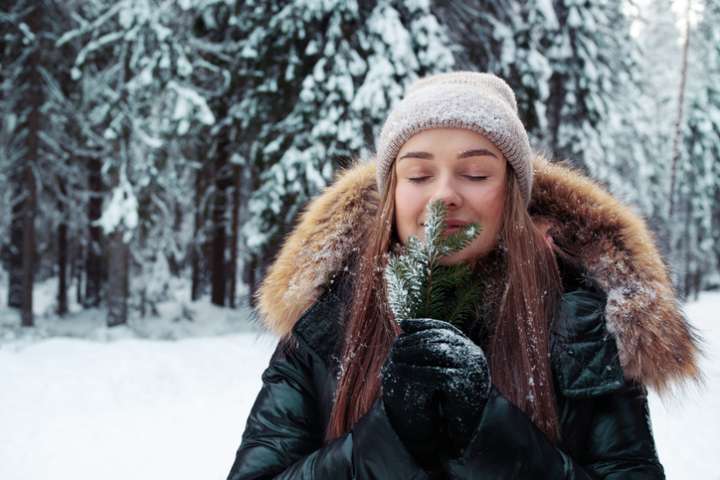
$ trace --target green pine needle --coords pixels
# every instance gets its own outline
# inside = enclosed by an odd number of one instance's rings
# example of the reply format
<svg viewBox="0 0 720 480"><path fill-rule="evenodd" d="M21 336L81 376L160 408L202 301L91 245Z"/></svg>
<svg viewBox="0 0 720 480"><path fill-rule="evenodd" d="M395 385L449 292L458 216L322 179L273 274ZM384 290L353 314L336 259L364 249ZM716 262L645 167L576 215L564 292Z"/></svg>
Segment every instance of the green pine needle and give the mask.
<svg viewBox="0 0 720 480"><path fill-rule="evenodd" d="M445 229L446 207L442 201L436 201L428 205L425 226L425 241L421 241L414 237L410 238L402 254L392 255L384 272L388 289L388 303L397 321L412 318L432 318L444 320L457 325L461 324L471 316L475 308L474 302L478 295L478 288L472 280L472 269L465 263L448 266L439 265L441 258L465 249L479 235L481 228L476 224L470 224L460 231L446 237L442 235Z"/></svg>

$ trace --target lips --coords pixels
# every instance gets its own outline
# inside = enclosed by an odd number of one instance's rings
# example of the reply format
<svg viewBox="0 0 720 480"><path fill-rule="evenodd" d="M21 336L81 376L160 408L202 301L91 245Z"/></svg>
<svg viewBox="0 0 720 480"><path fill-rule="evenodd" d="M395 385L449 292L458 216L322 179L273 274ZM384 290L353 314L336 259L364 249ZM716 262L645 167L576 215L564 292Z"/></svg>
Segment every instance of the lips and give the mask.
<svg viewBox="0 0 720 480"><path fill-rule="evenodd" d="M460 220L448 219L445 223L447 229L456 228L460 228L464 227L470 223Z"/></svg>
<svg viewBox="0 0 720 480"><path fill-rule="evenodd" d="M459 226L449 226L444 229L443 233L447 235L456 233L462 230L463 227Z"/></svg>
<svg viewBox="0 0 720 480"><path fill-rule="evenodd" d="M445 228L443 231L443 235L448 235L456 233L460 231L464 228L470 223L462 220L456 219L450 219L445 221ZM419 224L424 228L426 223Z"/></svg>

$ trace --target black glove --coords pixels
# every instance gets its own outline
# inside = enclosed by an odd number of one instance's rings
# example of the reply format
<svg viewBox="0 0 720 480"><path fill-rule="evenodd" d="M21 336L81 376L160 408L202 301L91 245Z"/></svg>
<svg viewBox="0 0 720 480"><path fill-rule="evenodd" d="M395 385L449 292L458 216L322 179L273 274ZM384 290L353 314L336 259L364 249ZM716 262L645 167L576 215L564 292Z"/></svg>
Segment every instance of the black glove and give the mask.
<svg viewBox="0 0 720 480"><path fill-rule="evenodd" d="M449 450L450 456L458 456L466 448L479 424L490 390L491 383L488 363L482 350L458 329L446 322L428 319L413 319L400 322L404 334L399 336L391 351L391 359L402 365L412 365L416 368L432 368L433 375L427 378L437 383L428 386L440 400L439 405L439 415L428 415L428 417L440 422L440 426L435 425L434 430L430 435L434 437L434 445L445 450ZM428 408L435 408L438 402L429 402ZM442 433L449 442L437 439ZM408 416L408 408L403 411Z"/></svg>
<svg viewBox="0 0 720 480"><path fill-rule="evenodd" d="M448 444L446 448L452 458L461 455L470 442L478 426L491 389L491 379L489 367L483 350L460 331L454 328L450 333L454 336L446 341L449 346L453 363L447 371L443 386L443 392L441 398L441 409L446 422Z"/></svg>
<svg viewBox="0 0 720 480"><path fill-rule="evenodd" d="M437 458L438 449L445 437L439 432L443 425L439 415L440 394L446 374L445 354L439 347L439 343L429 344L424 340L420 341L419 336L411 331L400 334L393 344L381 372L382 380L383 402L391 424L407 449L424 468L431 469L440 462ZM430 322L438 327L443 323L432 320L415 320L415 322ZM428 332L421 332L425 338ZM407 325L404 320L401 325Z"/></svg>
<svg viewBox="0 0 720 480"><path fill-rule="evenodd" d="M402 333L394 343L382 372L383 378L383 395L385 406L391 421L406 447L419 459L437 457L438 450L447 450L449 438L451 454L455 454L467 445L477 425L490 388L489 373L483 352L459 330L447 322L429 319L414 319L401 321Z"/></svg>

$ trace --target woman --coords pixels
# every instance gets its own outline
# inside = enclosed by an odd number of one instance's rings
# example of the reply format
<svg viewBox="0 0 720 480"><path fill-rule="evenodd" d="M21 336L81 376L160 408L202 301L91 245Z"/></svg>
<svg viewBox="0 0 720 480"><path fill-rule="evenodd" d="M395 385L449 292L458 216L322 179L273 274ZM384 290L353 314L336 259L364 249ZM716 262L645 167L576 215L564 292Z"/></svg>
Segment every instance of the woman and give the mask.
<svg viewBox="0 0 720 480"><path fill-rule="evenodd" d="M662 390L674 381L698 377L696 340L678 307L662 262L642 221L579 173L532 156L512 91L503 80L488 74L456 72L420 79L390 113L378 140L376 164L354 166L310 206L273 265L259 292L260 311L267 326L283 337L263 377L263 386L252 409L229 479L282 478L525 478L529 479L664 478L650 430L645 386ZM414 236L422 238L427 204L435 200L446 203L448 234L470 223L479 223L482 231L468 247L444 259L445 264L470 263L480 292L474 316L462 325L453 326L440 319L410 319L397 324L389 310L383 272L388 253Z"/></svg>

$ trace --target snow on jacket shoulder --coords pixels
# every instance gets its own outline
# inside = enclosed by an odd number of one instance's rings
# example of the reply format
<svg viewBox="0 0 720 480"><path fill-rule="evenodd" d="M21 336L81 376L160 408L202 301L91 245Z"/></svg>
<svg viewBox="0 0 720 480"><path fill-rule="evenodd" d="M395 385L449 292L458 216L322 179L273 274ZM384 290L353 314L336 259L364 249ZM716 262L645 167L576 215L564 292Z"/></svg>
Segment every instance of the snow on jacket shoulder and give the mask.
<svg viewBox="0 0 720 480"><path fill-rule="evenodd" d="M650 431L645 385L663 391L671 382L697 378L697 339L679 308L662 261L642 220L589 180L568 168L537 158L535 182L530 208L532 217L552 225L551 233L556 243L581 254L581 266L597 288L572 289L563 295L560 311L551 334L552 364L556 383L562 438L560 445L553 446L523 413L494 389L475 436L461 458L449 462L445 469L451 478L663 478ZM335 387L338 343L345 297L338 288L325 288L362 244L369 219L377 207L373 164L354 166L310 204L270 270L259 292L259 309L266 326L283 338L263 378L264 384L251 413L229 479L274 478L425 478L393 431L379 401L348 435L326 445L322 441Z"/></svg>

